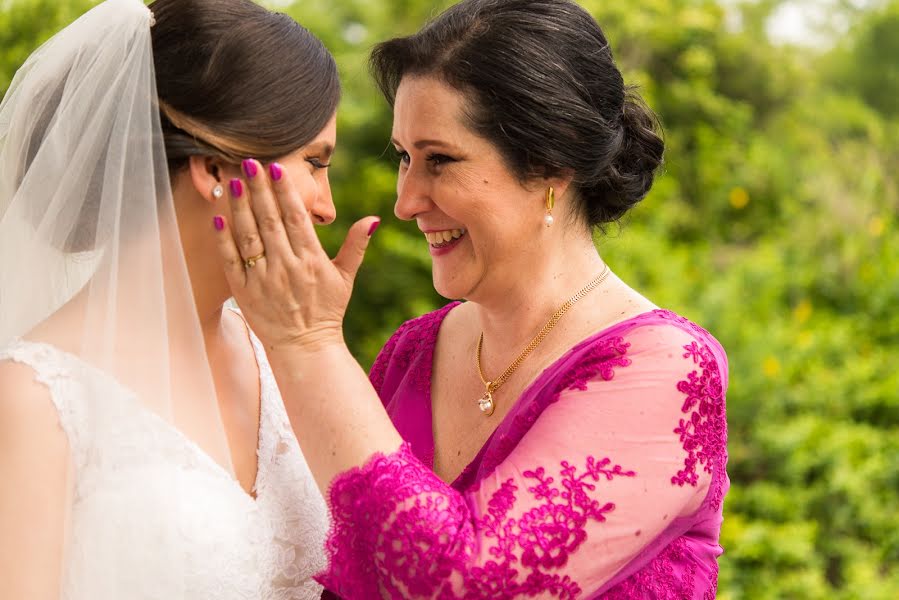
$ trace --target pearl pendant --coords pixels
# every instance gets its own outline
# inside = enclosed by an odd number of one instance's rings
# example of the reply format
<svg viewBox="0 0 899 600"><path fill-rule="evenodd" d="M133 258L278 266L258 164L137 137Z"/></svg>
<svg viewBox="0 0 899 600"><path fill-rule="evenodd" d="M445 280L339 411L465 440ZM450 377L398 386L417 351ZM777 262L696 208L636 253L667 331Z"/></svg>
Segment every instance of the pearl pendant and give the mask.
<svg viewBox="0 0 899 600"><path fill-rule="evenodd" d="M478 406L482 413L486 416L491 416L495 409L494 401L490 392L487 392L483 397L478 400Z"/></svg>
<svg viewBox="0 0 899 600"><path fill-rule="evenodd" d="M544 218L544 221L547 227L551 227L554 223L554 219L552 215L547 213Z"/></svg>

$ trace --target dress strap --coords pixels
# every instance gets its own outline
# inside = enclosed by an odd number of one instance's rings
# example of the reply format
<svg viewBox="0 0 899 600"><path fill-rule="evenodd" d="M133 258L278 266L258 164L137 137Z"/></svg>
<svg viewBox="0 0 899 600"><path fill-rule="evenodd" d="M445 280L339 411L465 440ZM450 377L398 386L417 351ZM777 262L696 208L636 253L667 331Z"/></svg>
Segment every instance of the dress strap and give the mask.
<svg viewBox="0 0 899 600"><path fill-rule="evenodd" d="M43 384L49 388L61 377L70 377L72 369L72 359L63 352L48 344L15 339L6 347L0 350L0 361L10 361L27 366L34 371L36 381Z"/></svg>
<svg viewBox="0 0 899 600"><path fill-rule="evenodd" d="M47 343L26 341L21 339L16 339L4 348L0 349L0 362L7 361L28 367L33 373L34 381L46 388L59 418L59 423L67 437L71 448L76 455L83 446L82 442L87 428L87 409L83 401L83 390L78 389L83 385L83 375L88 367L77 358Z"/></svg>

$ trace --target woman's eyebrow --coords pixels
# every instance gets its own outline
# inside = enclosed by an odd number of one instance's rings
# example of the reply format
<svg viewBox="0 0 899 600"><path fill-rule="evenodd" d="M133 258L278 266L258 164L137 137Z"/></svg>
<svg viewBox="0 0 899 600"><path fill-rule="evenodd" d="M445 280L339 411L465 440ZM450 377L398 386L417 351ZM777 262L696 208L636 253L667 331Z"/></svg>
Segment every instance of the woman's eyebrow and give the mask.
<svg viewBox="0 0 899 600"><path fill-rule="evenodd" d="M413 147L420 149L429 146L439 146L452 147L452 144L444 141L433 139L423 139L414 142ZM400 142L394 138L391 138L391 143L396 146L403 146Z"/></svg>

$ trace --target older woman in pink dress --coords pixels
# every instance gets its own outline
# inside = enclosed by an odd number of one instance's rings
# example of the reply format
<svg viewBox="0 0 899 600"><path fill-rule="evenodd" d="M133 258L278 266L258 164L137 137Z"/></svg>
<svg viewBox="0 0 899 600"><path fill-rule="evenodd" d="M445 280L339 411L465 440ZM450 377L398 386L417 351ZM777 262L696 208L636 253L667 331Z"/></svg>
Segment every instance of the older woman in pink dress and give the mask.
<svg viewBox="0 0 899 600"><path fill-rule="evenodd" d="M653 304L612 273L594 249L594 228L616 220L648 193L664 150L652 115L625 85L600 27L583 9L566 0L467 0L451 8L414 36L387 41L376 48L372 62L377 80L394 108L392 139L400 158L395 215L417 223L433 258L433 284L444 297L465 300L405 323L385 345L368 380L345 346L341 326L356 271L379 220L370 217L355 224L333 262L323 253L301 199L276 164L245 181L248 193L233 199L233 221L218 220L220 250L234 295L267 350L301 447L330 506L329 567L318 579L342 598L711 598L715 595L723 496L727 490L725 398L727 363L723 348L702 328Z"/></svg>

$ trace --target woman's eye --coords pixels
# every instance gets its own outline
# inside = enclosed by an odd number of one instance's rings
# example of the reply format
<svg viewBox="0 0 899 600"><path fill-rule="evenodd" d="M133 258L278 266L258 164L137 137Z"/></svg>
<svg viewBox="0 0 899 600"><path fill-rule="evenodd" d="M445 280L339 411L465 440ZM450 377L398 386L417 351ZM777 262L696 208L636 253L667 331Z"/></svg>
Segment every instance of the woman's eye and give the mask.
<svg viewBox="0 0 899 600"><path fill-rule="evenodd" d="M312 165L315 170L326 169L330 167L330 163L322 163L319 158L307 158L306 161Z"/></svg>
<svg viewBox="0 0 899 600"><path fill-rule="evenodd" d="M425 157L426 162L432 166L437 167L456 160L444 154L438 154L430 154ZM396 153L400 161L403 165L408 166L411 162L411 158L408 152L399 150L397 150Z"/></svg>
<svg viewBox="0 0 899 600"><path fill-rule="evenodd" d="M428 162L436 166L438 166L454 161L451 157L441 154L430 154L427 158Z"/></svg>

